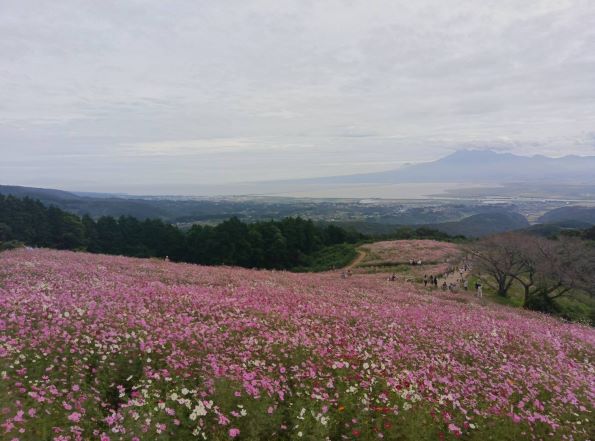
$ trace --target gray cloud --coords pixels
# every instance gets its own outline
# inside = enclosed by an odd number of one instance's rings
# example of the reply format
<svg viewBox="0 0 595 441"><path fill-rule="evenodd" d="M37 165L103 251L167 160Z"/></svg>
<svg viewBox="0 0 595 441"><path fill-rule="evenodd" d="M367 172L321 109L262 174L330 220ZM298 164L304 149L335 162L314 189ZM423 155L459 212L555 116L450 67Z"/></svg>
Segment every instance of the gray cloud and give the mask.
<svg viewBox="0 0 595 441"><path fill-rule="evenodd" d="M524 154L594 154L595 78L595 4L590 0L515 0L325 1L149 1L5 0L0 5L0 182L94 190L160 192L161 184L196 193L203 184L352 173L389 169L405 162L430 160L462 147L492 148Z"/></svg>

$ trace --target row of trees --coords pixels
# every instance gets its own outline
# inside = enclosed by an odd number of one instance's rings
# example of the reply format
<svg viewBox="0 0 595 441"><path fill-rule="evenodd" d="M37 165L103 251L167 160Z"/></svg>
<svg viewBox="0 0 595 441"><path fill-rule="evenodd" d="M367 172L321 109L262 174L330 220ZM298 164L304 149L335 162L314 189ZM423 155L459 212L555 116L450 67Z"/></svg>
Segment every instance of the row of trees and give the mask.
<svg viewBox="0 0 595 441"><path fill-rule="evenodd" d="M506 297L514 283L522 287L524 307L545 312L556 312L556 299L578 291L595 296L595 246L582 238L562 236L554 240L536 236L516 233L507 233L483 239L470 246L470 252L474 256L476 268L483 274L488 275L487 284L492 283L498 295ZM589 230L584 237L588 238Z"/></svg>
<svg viewBox="0 0 595 441"><path fill-rule="evenodd" d="M236 218L232 218L215 226L205 226L195 225L186 231L157 219L139 220L128 215L116 219L108 216L95 220L86 215L81 218L54 207L46 207L39 202L28 198L21 199L10 196L0 196L0 242L13 240L22 242L28 245L61 249L79 249L91 252L139 257L162 257L169 256L172 260L213 265L227 264L248 267L287 269L307 264L308 257L329 246L345 243L354 243L364 238L361 234L332 225L320 227L311 221L300 218L288 218L278 221L259 222L247 224Z"/></svg>
<svg viewBox="0 0 595 441"><path fill-rule="evenodd" d="M55 207L46 207L38 201L28 198L21 199L16 197L0 195L0 242L17 241L32 245L60 249L74 249L83 245L84 241L84 229L80 218L75 215L65 212Z"/></svg>

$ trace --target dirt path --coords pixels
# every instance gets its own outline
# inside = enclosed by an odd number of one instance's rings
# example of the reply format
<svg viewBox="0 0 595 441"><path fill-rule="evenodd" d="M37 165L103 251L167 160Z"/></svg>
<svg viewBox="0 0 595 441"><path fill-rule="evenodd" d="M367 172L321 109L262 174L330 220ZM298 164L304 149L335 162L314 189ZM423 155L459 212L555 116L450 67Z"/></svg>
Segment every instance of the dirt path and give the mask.
<svg viewBox="0 0 595 441"><path fill-rule="evenodd" d="M471 273L469 266L467 270L460 273L459 268L463 267L464 263L462 261L454 266L454 271L447 274L446 277L442 277L439 279L439 283L438 287L441 288L443 283L446 282L447 286L454 285L455 287L455 291L463 291L463 284L461 280L468 280Z"/></svg>
<svg viewBox="0 0 595 441"><path fill-rule="evenodd" d="M446 278L441 280L442 281L446 281L447 285L451 284L451 283L457 286L457 287L460 285L461 275L457 269L454 269L456 270L448 274ZM462 275L463 279L466 279L468 275L468 272L463 272Z"/></svg>
<svg viewBox="0 0 595 441"><path fill-rule="evenodd" d="M358 250L358 255L355 260L354 260L347 266L343 269L346 270L352 269L356 266L363 261L367 254L366 252L362 250Z"/></svg>

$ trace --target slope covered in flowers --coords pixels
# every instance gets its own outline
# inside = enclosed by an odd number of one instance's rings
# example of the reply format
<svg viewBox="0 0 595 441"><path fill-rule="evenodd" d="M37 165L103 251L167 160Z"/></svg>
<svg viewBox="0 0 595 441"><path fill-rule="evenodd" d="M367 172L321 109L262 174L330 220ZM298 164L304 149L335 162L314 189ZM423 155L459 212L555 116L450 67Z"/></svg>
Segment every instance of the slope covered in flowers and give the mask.
<svg viewBox="0 0 595 441"><path fill-rule="evenodd" d="M425 263L442 263L449 259L455 258L461 255L461 250L456 244L431 240L391 240L372 243L361 247L369 253L363 263L367 265L374 265L392 263L407 263L411 260L421 260Z"/></svg>
<svg viewBox="0 0 595 441"><path fill-rule="evenodd" d="M377 275L357 275L343 280L336 273L300 274L206 267L127 258L42 250L19 250L0 254L0 439L13 440L182 440L191 439L226 440L457 439L589 439L595 390L594 354L595 334L592 328L562 323L552 318L497 306L482 306L463 294L417 292L414 286L386 282Z"/></svg>

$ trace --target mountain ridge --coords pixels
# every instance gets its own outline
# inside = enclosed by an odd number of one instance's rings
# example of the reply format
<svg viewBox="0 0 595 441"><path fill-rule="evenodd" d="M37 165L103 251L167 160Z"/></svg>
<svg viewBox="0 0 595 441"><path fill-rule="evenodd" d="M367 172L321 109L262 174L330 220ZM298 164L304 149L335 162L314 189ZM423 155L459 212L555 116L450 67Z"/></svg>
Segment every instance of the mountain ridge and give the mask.
<svg viewBox="0 0 595 441"><path fill-rule="evenodd" d="M413 164L387 171L315 178L283 180L274 182L312 184L376 184L432 182L483 183L549 182L554 179L564 183L572 182L579 183L595 183L595 156L585 156L569 155L556 158L541 155L527 156L516 155L508 152L503 153L490 150L457 150L451 154L434 161Z"/></svg>

